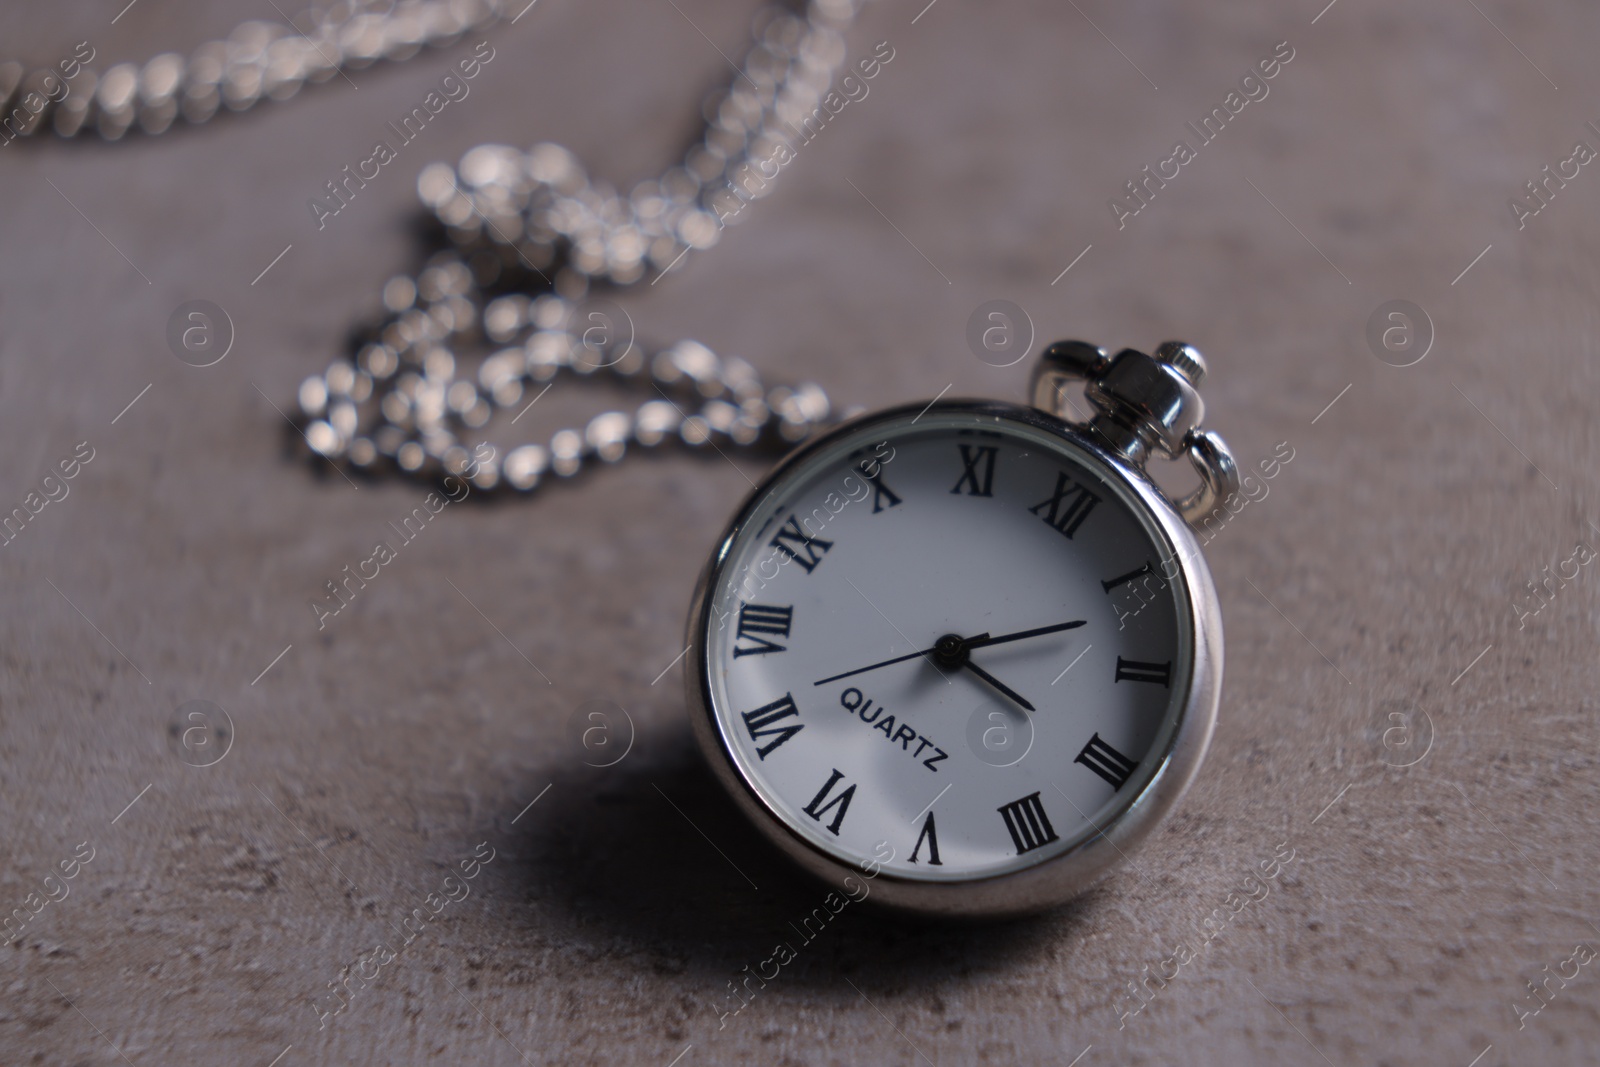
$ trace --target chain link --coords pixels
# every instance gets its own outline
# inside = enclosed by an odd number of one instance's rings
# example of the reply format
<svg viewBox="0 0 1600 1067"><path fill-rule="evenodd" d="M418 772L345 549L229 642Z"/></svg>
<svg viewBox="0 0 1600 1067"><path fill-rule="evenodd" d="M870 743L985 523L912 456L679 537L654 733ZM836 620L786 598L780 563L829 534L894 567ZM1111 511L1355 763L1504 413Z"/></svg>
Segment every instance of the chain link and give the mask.
<svg viewBox="0 0 1600 1067"><path fill-rule="evenodd" d="M684 340L648 355L633 339L590 328L585 301L594 287L621 288L668 270L691 249L710 249L748 201L770 193L775 172L764 169L805 118L813 117L845 55L842 31L854 18L861 0L811 0L801 14L774 3L756 17L753 43L732 83L705 101L705 133L680 164L624 196L588 176L570 151L544 143L527 152L491 143L468 150L456 168L432 163L418 177L419 194L437 222L439 248L416 276L396 276L381 291L387 317L355 346L355 356L303 381L299 391L302 433L314 454L357 470L398 473L432 480L444 474L468 475L479 489L533 490L550 474L569 478L593 460L614 464L630 446L652 447L674 440L692 447L796 442L831 420L830 402L819 385L767 387L744 359L719 357L701 343ZM630 414L611 410L542 444L525 444L504 454L465 447L462 434L485 427L496 410L532 406L527 393L562 373L648 382L657 395ZM500 346L469 369L459 349Z"/></svg>
<svg viewBox="0 0 1600 1067"><path fill-rule="evenodd" d="M186 57L175 52L162 53L142 64L125 61L101 72L73 63L77 71L64 80L65 69L28 67L16 61L0 63L0 117L7 139L51 133L64 138L94 135L113 142L135 128L150 135L167 131L180 117L190 125L204 124L223 111L243 112L267 100L287 101L303 87L382 60L403 61L427 47L449 45L468 32L484 29L513 16L517 0L343 0L337 4L312 6L289 23L245 21L223 40L207 42Z"/></svg>

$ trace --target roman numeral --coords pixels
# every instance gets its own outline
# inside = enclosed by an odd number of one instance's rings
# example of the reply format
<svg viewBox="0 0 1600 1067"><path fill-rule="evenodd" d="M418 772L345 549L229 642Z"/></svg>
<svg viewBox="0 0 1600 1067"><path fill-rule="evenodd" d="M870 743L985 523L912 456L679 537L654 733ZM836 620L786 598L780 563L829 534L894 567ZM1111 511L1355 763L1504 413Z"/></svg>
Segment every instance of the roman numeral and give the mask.
<svg viewBox="0 0 1600 1067"><path fill-rule="evenodd" d="M1085 765L1113 786L1113 790L1120 790L1138 764L1128 759L1105 742L1095 733L1073 762Z"/></svg>
<svg viewBox="0 0 1600 1067"><path fill-rule="evenodd" d="M1127 680L1155 683L1170 688L1171 663L1155 663L1126 660L1119 656L1116 663L1115 682Z"/></svg>
<svg viewBox="0 0 1600 1067"><path fill-rule="evenodd" d="M1108 594L1114 589L1121 585L1126 584L1146 575L1153 573L1152 563L1146 562L1139 568L1109 580L1102 580L1102 586Z"/></svg>
<svg viewBox="0 0 1600 1067"><path fill-rule="evenodd" d="M860 461L857 469L861 475L873 488L873 515L901 504L903 499L882 481L882 465L875 460Z"/></svg>
<svg viewBox="0 0 1600 1067"><path fill-rule="evenodd" d="M963 474L950 493L961 494L965 488L968 496L992 497L994 473L998 447L988 445L970 446L964 443L958 445L963 465Z"/></svg>
<svg viewBox="0 0 1600 1067"><path fill-rule="evenodd" d="M909 862L918 863L918 854L925 840L928 844L929 852L927 861L929 865L942 865L939 852L934 815L930 810L927 816L920 834L909 858Z"/></svg>
<svg viewBox="0 0 1600 1067"><path fill-rule="evenodd" d="M1076 483L1063 472L1059 473L1052 497L1028 509L1037 516L1048 507L1048 513L1040 516L1050 525L1069 539L1073 537L1100 499L1085 487Z"/></svg>
<svg viewBox="0 0 1600 1067"><path fill-rule="evenodd" d="M736 639L733 651L734 658L752 654L764 654L784 651L787 647L761 635L773 635L789 638L793 611L792 605L783 607L755 604L742 604L739 611ZM751 642L746 645L739 642Z"/></svg>
<svg viewBox="0 0 1600 1067"><path fill-rule="evenodd" d="M762 761L769 754L803 729L804 724L799 722L777 725L786 719L800 716L791 694L785 694L782 698L762 707L741 714L753 742L769 737L774 739L758 749L758 756Z"/></svg>
<svg viewBox="0 0 1600 1067"><path fill-rule="evenodd" d="M795 516L791 515L781 527L770 543L798 564L809 574L814 570L823 555L833 546L833 542L813 537L804 530Z"/></svg>
<svg viewBox="0 0 1600 1067"><path fill-rule="evenodd" d="M856 790L856 785L852 784L831 799L827 799L834 786L843 778L843 773L833 768L830 778L803 811L820 823L824 815L831 809L838 807L833 820L827 827L831 833L837 836L849 805Z"/></svg>
<svg viewBox="0 0 1600 1067"><path fill-rule="evenodd" d="M1032 851L1058 839L1039 798L1041 793L1036 792L997 809L1002 816L1019 855Z"/></svg>

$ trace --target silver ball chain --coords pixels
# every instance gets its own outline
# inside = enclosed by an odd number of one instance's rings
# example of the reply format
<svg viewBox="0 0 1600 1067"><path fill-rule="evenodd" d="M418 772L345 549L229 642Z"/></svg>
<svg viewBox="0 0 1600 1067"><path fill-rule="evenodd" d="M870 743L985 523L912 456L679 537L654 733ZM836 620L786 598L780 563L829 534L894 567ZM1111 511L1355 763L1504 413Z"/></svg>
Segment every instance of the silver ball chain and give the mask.
<svg viewBox="0 0 1600 1067"><path fill-rule="evenodd" d="M514 17L523 4L513 0L343 0L311 7L289 23L250 21L239 25L226 39L202 44L188 57L170 51L142 63L124 62L101 72L82 66L64 80L65 68L30 68L16 61L0 62L0 108L7 138L52 133L67 138L96 134L106 140L116 141L135 128L152 135L167 131L180 117L192 126L208 122L221 111L242 112L268 100L283 101L295 96L303 86L326 81L345 70L362 68L380 60L403 61L429 46L446 46L468 33Z"/></svg>
<svg viewBox="0 0 1600 1067"><path fill-rule="evenodd" d="M861 0L810 0L801 15L778 3L761 11L737 78L705 102L706 133L680 164L624 196L588 176L570 151L543 143L526 152L491 143L468 150L457 167L433 163L418 178L419 193L444 232L443 245L417 275L393 277L381 290L387 318L358 346L354 360L341 360L303 382L298 394L304 438L316 455L359 471L390 471L431 480L450 474L469 477L477 488L531 491L549 474L570 478L592 459L614 464L633 445L649 448L674 440L692 447L796 442L831 420L829 399L817 384L766 387L751 364L687 339L650 354L586 312L591 286L624 287L669 269L690 250L711 248L747 201L769 193L775 173L761 170L804 119L814 115L845 55L842 31L854 18ZM463 444L462 434L486 426L495 410L531 406L526 393L563 371L637 381L646 376L657 395L630 414L612 411L554 435L547 445L525 444L504 454ZM500 346L467 373L456 350L461 345Z"/></svg>
<svg viewBox="0 0 1600 1067"><path fill-rule="evenodd" d="M489 143L466 152L457 168L433 163L419 176L419 194L444 231L443 246L416 276L396 276L381 291L387 318L349 360L339 359L299 388L302 432L313 453L355 469L412 475L469 474L479 489L533 490L547 473L571 477L590 459L617 462L630 444L649 448L673 439L693 447L799 441L831 419L829 399L817 384L767 387L748 363L685 340L649 355L630 339L620 344L610 321L597 328L585 299L594 284L618 289L671 269L690 249L710 249L749 201L768 195L776 175L763 169L815 114L846 54L843 36L863 0L809 0L800 13L778 2L758 13L751 46L733 82L704 102L705 132L681 163L624 196L590 177L567 149L544 143L527 152ZM0 109L9 136L99 137L114 142L132 130L159 135L181 119L192 125L295 95L302 87L381 60L399 61L514 17L523 0L344 0L312 7L288 24L252 20L185 57L173 52L98 72L81 66L63 83L64 71L0 62ZM562 371L649 382L658 395L631 414L611 412L504 455L467 450L460 438ZM502 345L466 375L454 347Z"/></svg>

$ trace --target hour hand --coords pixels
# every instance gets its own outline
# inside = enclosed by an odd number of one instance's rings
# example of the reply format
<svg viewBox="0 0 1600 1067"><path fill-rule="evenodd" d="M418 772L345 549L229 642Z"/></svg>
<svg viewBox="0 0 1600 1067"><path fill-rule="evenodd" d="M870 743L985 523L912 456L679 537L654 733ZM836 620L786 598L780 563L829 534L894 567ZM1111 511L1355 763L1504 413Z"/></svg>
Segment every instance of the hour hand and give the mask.
<svg viewBox="0 0 1600 1067"><path fill-rule="evenodd" d="M1029 712L1037 711L1034 705L978 665L969 660L962 664L972 672L1004 695Z"/></svg>

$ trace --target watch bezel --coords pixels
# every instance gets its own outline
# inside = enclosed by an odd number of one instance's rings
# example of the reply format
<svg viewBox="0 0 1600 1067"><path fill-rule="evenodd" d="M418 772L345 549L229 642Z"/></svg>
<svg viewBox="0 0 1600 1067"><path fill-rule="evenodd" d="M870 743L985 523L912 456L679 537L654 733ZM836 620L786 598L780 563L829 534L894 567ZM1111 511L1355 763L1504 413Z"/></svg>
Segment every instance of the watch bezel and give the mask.
<svg viewBox="0 0 1600 1067"><path fill-rule="evenodd" d="M1180 799L1202 764L1214 728L1220 697L1223 650L1222 622L1214 585L1193 532L1159 488L1144 474L1064 420L1038 409L993 400L967 399L902 405L857 416L795 448L749 493L723 532L699 578L689 614L686 688L692 726L701 750L722 786L768 839L804 869L836 886L847 876L862 878L866 869L828 853L790 827L751 780L728 747L712 701L711 664L707 657L713 591L720 585L734 547L771 489L817 454L871 426L931 412L1012 421L1059 438L1101 468L1101 475L1118 479L1145 511L1144 517L1165 538L1184 579L1189 634L1193 657L1176 721L1159 756L1159 766L1113 821L1060 853L1031 866L970 879L933 881L902 877L884 868L874 875L870 900L927 915L992 916L1032 912L1067 902L1104 876L1137 847Z"/></svg>

